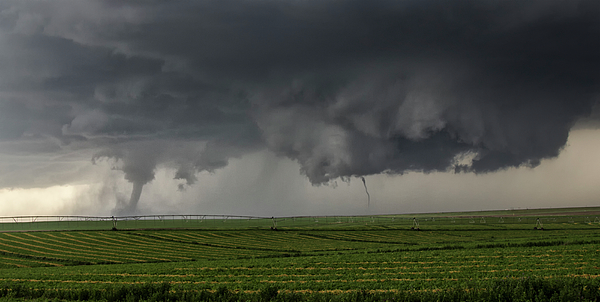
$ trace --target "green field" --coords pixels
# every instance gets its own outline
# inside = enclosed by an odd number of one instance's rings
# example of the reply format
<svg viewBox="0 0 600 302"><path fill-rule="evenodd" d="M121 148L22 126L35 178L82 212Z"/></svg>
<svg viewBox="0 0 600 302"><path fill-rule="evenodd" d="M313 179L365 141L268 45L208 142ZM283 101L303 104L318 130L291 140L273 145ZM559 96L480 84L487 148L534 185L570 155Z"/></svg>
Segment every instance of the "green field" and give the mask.
<svg viewBox="0 0 600 302"><path fill-rule="evenodd" d="M599 301L600 292L600 224L582 216L544 216L544 230L534 230L538 217L495 216L479 217L466 215L437 217L429 215L419 217L420 231L410 230L413 220L384 216L356 218L316 218L326 221L315 223L315 218L282 218L277 221L278 231L273 231L265 220L262 226L244 225L241 220L221 222L235 224L235 228L221 227L178 229L129 229L114 231L62 231L0 232L0 296L4 299L29 298L75 300L197 300L264 301L268 300L375 301L390 299L424 301L498 300L533 301L572 301L574 297L586 301Z"/></svg>

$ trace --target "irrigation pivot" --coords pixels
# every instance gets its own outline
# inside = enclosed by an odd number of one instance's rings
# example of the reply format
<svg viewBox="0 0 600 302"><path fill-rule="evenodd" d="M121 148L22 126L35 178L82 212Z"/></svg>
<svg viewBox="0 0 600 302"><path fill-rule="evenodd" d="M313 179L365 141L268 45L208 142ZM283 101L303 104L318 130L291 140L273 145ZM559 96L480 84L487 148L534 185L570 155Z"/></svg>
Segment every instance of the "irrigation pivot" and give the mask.
<svg viewBox="0 0 600 302"><path fill-rule="evenodd" d="M543 225L540 219L541 218L537 218L536 223L536 227L535 225L534 229L539 230L544 230Z"/></svg>
<svg viewBox="0 0 600 302"><path fill-rule="evenodd" d="M420 229L419 224L416 217L414 217L413 220L413 227L412 225L411 230L415 230L419 231Z"/></svg>

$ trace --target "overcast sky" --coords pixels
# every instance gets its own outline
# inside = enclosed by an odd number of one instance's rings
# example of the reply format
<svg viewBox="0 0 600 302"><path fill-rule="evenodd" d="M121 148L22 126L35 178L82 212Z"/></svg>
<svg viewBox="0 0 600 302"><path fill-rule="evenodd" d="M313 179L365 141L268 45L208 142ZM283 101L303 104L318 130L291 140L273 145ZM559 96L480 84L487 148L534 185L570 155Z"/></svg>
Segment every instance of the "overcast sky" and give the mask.
<svg viewBox="0 0 600 302"><path fill-rule="evenodd" d="M158 1L4 0L0 2L0 215L57 214L111 215L169 213L260 215L318 215L392 213L599 205L600 194L600 109L600 2L593 0L504 0L444 1L422 0L248 0ZM365 177L371 199L369 203L360 177Z"/></svg>

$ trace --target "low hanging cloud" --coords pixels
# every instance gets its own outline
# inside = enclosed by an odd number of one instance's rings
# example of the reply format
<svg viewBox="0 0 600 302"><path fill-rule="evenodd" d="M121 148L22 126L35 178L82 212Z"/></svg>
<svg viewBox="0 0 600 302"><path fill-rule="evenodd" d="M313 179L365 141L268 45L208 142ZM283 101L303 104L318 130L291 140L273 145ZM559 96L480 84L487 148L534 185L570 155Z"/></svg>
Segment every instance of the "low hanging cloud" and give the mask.
<svg viewBox="0 0 600 302"><path fill-rule="evenodd" d="M539 78L524 76L516 72L509 76L499 75L493 71L501 66L490 66L482 70L461 71L462 66L454 68L436 66L436 70L419 69L409 76L380 73L363 77L340 86L330 86L326 83L312 84L297 80L289 86L257 97L257 121L270 148L299 161L308 177L316 184L339 177L380 173L401 173L412 170L427 172L448 170L486 172L523 165L536 166L541 159L556 157L565 144L571 127L581 117L589 114L595 95L594 87L564 87L560 81L543 80L549 82L540 87ZM476 155L470 165L455 165L457 157L470 153ZM412 73L410 66L400 70Z"/></svg>
<svg viewBox="0 0 600 302"><path fill-rule="evenodd" d="M181 189L194 184L200 171L214 171L227 165L229 159L265 148L298 162L312 184L323 184L338 179L386 173L447 171L485 173L520 166L536 167L541 160L558 156L575 121L589 116L600 95L600 22L600 3L591 0L485 1L390 1L386 0L254 1L232 0L183 2L149 1L4 1L0 4L0 149L7 157L29 153L11 166L13 170L27 170L34 162L66 154L95 154L92 158L113 160L135 187L126 212L134 212L143 185L153 180L157 166L173 167ZM78 171L52 179L57 184L71 183ZM31 180L22 175L9 186L31 186ZM36 184L45 187L53 181Z"/></svg>

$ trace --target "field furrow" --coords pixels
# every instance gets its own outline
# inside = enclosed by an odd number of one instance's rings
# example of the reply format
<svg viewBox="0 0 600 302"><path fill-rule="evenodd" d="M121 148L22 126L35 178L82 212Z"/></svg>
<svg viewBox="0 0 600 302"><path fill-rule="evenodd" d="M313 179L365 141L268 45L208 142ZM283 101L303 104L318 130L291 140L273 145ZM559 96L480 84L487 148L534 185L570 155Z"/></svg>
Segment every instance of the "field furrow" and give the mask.
<svg viewBox="0 0 600 302"><path fill-rule="evenodd" d="M594 285L600 274L600 251L595 233L579 229L534 231L490 230L481 228L476 231L445 229L441 231L413 231L361 226L360 229L281 230L277 231L254 229L201 231L197 230L80 231L0 233L0 288L22 288L38 291L75 291L93 289L105 291L124 286L159 286L168 283L171 294L204 291L217 292L219 288L226 288L232 292L259 293L268 286L274 286L281 293L308 293L405 292L427 292L442 291L452 288L470 289L523 280L586 280Z"/></svg>

